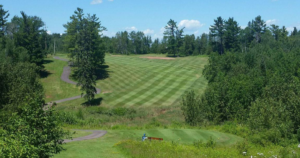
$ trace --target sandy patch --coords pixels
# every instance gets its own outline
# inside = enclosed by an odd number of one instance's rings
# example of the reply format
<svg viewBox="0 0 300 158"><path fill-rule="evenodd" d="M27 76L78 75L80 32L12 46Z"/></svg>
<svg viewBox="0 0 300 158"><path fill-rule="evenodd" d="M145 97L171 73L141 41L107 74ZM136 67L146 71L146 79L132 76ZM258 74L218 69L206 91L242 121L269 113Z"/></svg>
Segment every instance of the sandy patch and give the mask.
<svg viewBox="0 0 300 158"><path fill-rule="evenodd" d="M112 93L112 91L103 91L102 94Z"/></svg>
<svg viewBox="0 0 300 158"><path fill-rule="evenodd" d="M141 58L154 59L168 60L174 60L177 58L163 57L139 57Z"/></svg>

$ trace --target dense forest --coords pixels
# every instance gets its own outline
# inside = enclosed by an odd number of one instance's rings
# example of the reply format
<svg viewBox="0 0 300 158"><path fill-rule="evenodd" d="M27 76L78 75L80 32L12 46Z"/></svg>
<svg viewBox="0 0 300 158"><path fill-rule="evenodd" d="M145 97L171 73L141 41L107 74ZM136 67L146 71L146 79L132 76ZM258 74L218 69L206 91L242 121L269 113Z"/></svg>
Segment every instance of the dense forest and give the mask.
<svg viewBox="0 0 300 158"><path fill-rule="evenodd" d="M44 64L49 62L46 58L49 53L53 54L57 51L63 51L63 46L72 50L73 64L78 75L78 84L81 88L83 96L89 101L94 98L96 92L95 85L95 71L104 61L104 50L101 46L101 39L99 34L102 30L102 26L95 15L84 16L82 9L78 8L71 17L71 21L65 25L67 30L64 38L59 34L48 34L42 19L36 16L30 16L22 11L20 16L15 16L8 22L9 13L0 4L0 105L0 157L50 157L58 153L63 150L62 145L64 139L69 137L69 133L62 129L61 122L53 108L44 110L45 96L43 87L40 82L40 78L47 77L50 73L44 69Z"/></svg>
<svg viewBox="0 0 300 158"><path fill-rule="evenodd" d="M129 32L125 31L118 32L114 37L107 37L102 34L106 29L95 15L85 14L79 7L64 26L66 30L64 34L48 34L44 23L39 16L30 16L23 12L18 16L13 16L9 22L9 12L0 4L0 134L1 141L6 145L0 144L0 153L6 157L49 157L63 150L62 146L63 140L69 134L62 129L60 122L53 109L44 110L44 90L39 79L47 76L47 72L44 68L43 64L47 63L47 55L62 51L68 52L78 84L82 91L82 95L89 102L93 100L97 91L95 87L97 71L105 62L105 53L122 54L126 55L135 54L164 54L168 56L177 57L204 55L209 55L209 63L205 68L203 73L208 82L207 88L203 94L199 95L192 91L186 93L182 98L182 108L186 123L192 126L204 126L225 124L231 122L246 126L252 142L264 145L272 143L284 146L291 142L300 141L300 83L300 31L295 27L292 32L288 32L286 27L280 27L276 25L267 26L261 16L256 17L248 23L247 27L242 28L234 18L224 19L218 16L211 25L209 34L204 33L200 36L184 34L184 28L179 28L174 20L168 21L165 27L164 37L160 39L153 39L140 31Z"/></svg>
<svg viewBox="0 0 300 158"><path fill-rule="evenodd" d="M193 92L188 92L182 101L184 106L183 108L187 122L192 125L221 124L231 121L243 124L250 128L249 133L250 137L254 142L265 145L269 142L277 144L287 145L288 140L295 141L300 140L299 108L300 82L299 84L300 70L300 32L295 28L290 34L285 27L280 28L276 25L266 26L264 21L258 16L253 21L249 22L248 27L236 34L233 30L228 32L225 28L229 20L224 22L220 17L215 20L215 25L212 26L211 33L215 39L212 46L216 53L211 53L209 59L209 63L205 68L203 72L208 82L208 86L203 95L198 96ZM231 28L239 28L237 27L228 27ZM225 25L222 25L223 21Z"/></svg>

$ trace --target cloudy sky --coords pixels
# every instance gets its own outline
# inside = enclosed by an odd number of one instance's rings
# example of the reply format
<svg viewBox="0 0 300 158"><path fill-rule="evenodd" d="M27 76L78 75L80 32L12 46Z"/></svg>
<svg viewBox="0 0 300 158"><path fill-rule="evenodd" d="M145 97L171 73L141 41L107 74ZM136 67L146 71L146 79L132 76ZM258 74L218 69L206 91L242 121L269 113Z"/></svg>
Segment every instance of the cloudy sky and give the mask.
<svg viewBox="0 0 300 158"><path fill-rule="evenodd" d="M238 22L241 27L245 27L249 21L260 15L269 24L275 24L281 26L286 26L290 32L294 26L300 28L300 0L212 0L137 0L1 0L0 4L4 5L4 10L9 10L10 18L16 15L20 16L20 11L24 11L27 15L37 15L45 22L49 33L64 33L65 30L63 24L67 23L70 17L78 6L86 13L95 14L100 18L102 25L106 27L108 31L103 34L109 36L113 36L116 32L125 30L130 31L143 31L145 34L150 35L154 38L161 38L163 35L164 27L170 19L174 19L180 27L185 27L185 33L199 35L209 32L209 28L217 17L221 16L226 19L233 16Z"/></svg>

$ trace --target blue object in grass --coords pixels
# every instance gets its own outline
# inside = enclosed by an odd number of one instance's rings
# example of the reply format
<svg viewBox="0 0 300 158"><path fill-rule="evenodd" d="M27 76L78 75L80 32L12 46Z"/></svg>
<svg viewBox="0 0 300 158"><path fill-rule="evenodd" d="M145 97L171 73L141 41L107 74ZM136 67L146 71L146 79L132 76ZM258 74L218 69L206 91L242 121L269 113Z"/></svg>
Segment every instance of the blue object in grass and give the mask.
<svg viewBox="0 0 300 158"><path fill-rule="evenodd" d="M145 133L142 137L142 141L145 141L143 140L147 139L146 135Z"/></svg>

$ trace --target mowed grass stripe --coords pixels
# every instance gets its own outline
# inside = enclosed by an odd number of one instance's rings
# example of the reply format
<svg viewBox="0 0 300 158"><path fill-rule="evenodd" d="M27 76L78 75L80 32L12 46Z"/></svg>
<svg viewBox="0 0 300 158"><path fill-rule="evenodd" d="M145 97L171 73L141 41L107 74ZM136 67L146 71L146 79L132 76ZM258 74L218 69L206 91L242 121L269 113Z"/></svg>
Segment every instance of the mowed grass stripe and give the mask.
<svg viewBox="0 0 300 158"><path fill-rule="evenodd" d="M175 83L176 85L176 79L170 77L161 82L156 85L151 89L150 90L146 90L137 97L133 98L132 100L125 103L125 106L129 104L134 105L135 105L139 106L148 101L152 99L155 99L155 97L160 95L162 93L167 89L170 87L174 86Z"/></svg>
<svg viewBox="0 0 300 158"><path fill-rule="evenodd" d="M169 74L163 73L166 71L162 72L158 74L153 78L151 79L147 82L143 83L143 86L142 86L138 88L136 89L138 90L131 91L128 93L127 94L127 95L122 97L122 96L114 101L115 105L116 104L123 101L124 100L128 99L128 97L130 101L130 97L139 95L139 92L143 91L145 89L151 89L152 84L156 83L154 82L159 82L164 80L168 75ZM167 68L168 70L173 68ZM175 71L174 69L173 71Z"/></svg>
<svg viewBox="0 0 300 158"><path fill-rule="evenodd" d="M104 80L103 83L104 83L103 85L107 84L111 84L114 85L114 89L116 90L120 89L124 89L124 87L129 87L132 85L133 87L136 83L136 81L141 81L148 77L147 74L149 75L150 74L145 71L136 71L132 72L132 68L130 67L131 68L124 67L120 65L117 66L113 65L115 66L117 71L112 74L111 76L112 80L109 82L105 82L108 80ZM129 74L128 73L128 72L133 75L135 75L132 73L141 73L138 75L143 76L140 79L136 80L132 79L131 75L127 76L124 76L125 73ZM122 82L127 81L127 83L125 84ZM158 67L159 66L155 65L154 68ZM134 82L130 81L133 80ZM123 87L121 87L122 85Z"/></svg>
<svg viewBox="0 0 300 158"><path fill-rule="evenodd" d="M149 73L148 76L145 76L144 79L136 83L134 87L127 88L126 94L128 94L128 91L132 91L136 90L136 87L142 87L149 82L146 82L150 79L151 80L156 77L157 77L157 74ZM123 96L124 96L124 92L123 92L113 95L113 99L115 100L115 98L119 98ZM111 101L110 98L107 98L107 101ZM122 82L120 79L120 83L122 83ZM121 79L123 78L119 78Z"/></svg>
<svg viewBox="0 0 300 158"><path fill-rule="evenodd" d="M163 87L164 82L168 82L168 80L175 80L173 81L177 80L171 77L167 78L164 77L160 79L161 80L156 81L156 83L149 85L150 86L143 89L138 92L137 92L129 98L126 98L128 99L122 101L115 105L119 106L123 104L123 105L127 103L129 104L133 100L140 100L140 97L144 97L143 98L152 93L153 93L154 90L160 88L157 86L159 86ZM177 72L176 71L176 70L173 70L173 73L179 73L183 74L182 73L184 72L180 72L177 70Z"/></svg>
<svg viewBox="0 0 300 158"><path fill-rule="evenodd" d="M139 78L139 77L143 75L138 76L140 75L136 75L140 73L138 72L131 72L127 70L129 69L122 67L121 69L121 67L117 70L119 71L113 72L113 73L111 78L113 79L108 82L108 80L102 81L105 83L106 81L106 84L111 84L114 89L114 90L121 89L128 86L132 86L133 85L132 82L133 81Z"/></svg>
<svg viewBox="0 0 300 158"><path fill-rule="evenodd" d="M168 87L170 88L164 90L162 94L165 94L163 95L158 95L157 97L147 101L147 104L150 105L161 105L168 101L168 99L173 98L177 99L178 98L184 93L185 89L189 87L196 79L196 77L194 78L189 76L193 76L194 72L194 71L184 71L188 73L185 73L181 75L183 76L187 76L181 81L177 82L176 86L172 87Z"/></svg>
<svg viewBox="0 0 300 158"><path fill-rule="evenodd" d="M114 90L122 89L127 87L134 86L134 82L131 81L141 80L143 78L140 76L145 76L145 73L136 69L135 70L130 67L130 68L122 66L117 65L113 65L112 67L111 65L111 69L115 69L117 71L112 72L112 73L109 78L98 83L97 85L106 87L110 87ZM131 71L128 71L129 70ZM110 86L107 86L108 85Z"/></svg>
<svg viewBox="0 0 300 158"><path fill-rule="evenodd" d="M186 77L184 81L183 79L181 82L174 82L176 86L172 87L169 87L164 90L158 95L155 97L151 98L144 103L144 104L151 105L161 105L168 101L169 98L173 97L177 98L181 96L177 94L178 90L180 93L183 93L185 89L185 87L189 87L186 85L190 83L188 81L189 77Z"/></svg>
<svg viewBox="0 0 300 158"><path fill-rule="evenodd" d="M159 103L163 103L161 104L165 103L163 102L172 103L172 101L176 101L179 98L194 84L193 80L189 81L191 82L184 82L179 85L181 86L175 87L174 88L170 90L170 92L166 94L167 95L161 97L161 99L154 103L152 104L156 104L155 105Z"/></svg>
<svg viewBox="0 0 300 158"><path fill-rule="evenodd" d="M137 95L133 96L135 100L141 100L140 97L142 97L146 98L147 96L147 94L145 94L145 91L143 94L137 93ZM129 101L131 100L133 100L129 98L125 100L120 102L121 103L119 103L115 105L119 106L123 104L126 104L126 101L129 105L130 103L133 104ZM184 76L183 75L185 76L188 75L181 72L184 71L188 72L188 71L181 69L181 71L177 71L178 75ZM177 74L170 74L169 76L173 75L173 76L177 77L178 76L174 76ZM149 89L147 93L152 93L153 92L149 92ZM153 87L155 88L153 84L152 87ZM171 67L173 66L168 65ZM150 96L149 99L151 99ZM165 71L164 73L166 73ZM181 83L183 83L182 81Z"/></svg>
<svg viewBox="0 0 300 158"><path fill-rule="evenodd" d="M140 100L139 102L135 103L137 105L150 104L155 102L159 100L163 100L167 98L163 98L167 95L170 95L170 92L172 97L173 94L175 93L171 93L171 92L175 90L180 88L181 87L185 86L185 84L188 80L190 78L187 73L185 78L181 78L180 80L176 78L172 78L168 83L160 88L159 88L149 96L144 96L144 99ZM155 105L160 105L158 104L152 104Z"/></svg>

